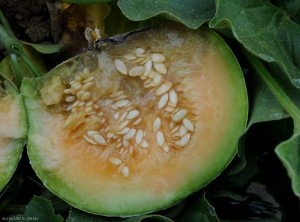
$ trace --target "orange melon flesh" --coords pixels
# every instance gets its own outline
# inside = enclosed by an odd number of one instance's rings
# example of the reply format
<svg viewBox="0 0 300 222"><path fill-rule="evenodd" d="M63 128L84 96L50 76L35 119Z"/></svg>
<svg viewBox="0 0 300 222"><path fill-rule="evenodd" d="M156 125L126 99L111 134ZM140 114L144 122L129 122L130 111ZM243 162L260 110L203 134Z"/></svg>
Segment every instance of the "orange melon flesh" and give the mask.
<svg viewBox="0 0 300 222"><path fill-rule="evenodd" d="M20 159L24 144L24 140L26 133L27 128L25 110L22 96L16 92L9 94L9 91L4 95L0 99L0 190L2 190L8 182L13 175Z"/></svg>
<svg viewBox="0 0 300 222"><path fill-rule="evenodd" d="M222 172L235 155L238 141L244 130L247 118L248 103L245 85L241 70L233 54L223 40L213 32L207 29L191 30L181 26L170 25L151 28L127 36L123 42L116 44L108 44L99 51L86 52L58 66L43 78L38 80L25 79L22 88L30 125L28 133L28 153L32 166L45 185L54 193L77 208L91 213L112 216L129 216L151 212L170 207L189 195L205 186ZM123 56L133 54L138 47L147 52L163 54L166 58L164 62L168 73L163 74L163 82L171 82L173 90L177 91L178 101L176 107L187 110L186 117L193 123L194 129L187 132L192 136L185 146L174 145L184 136L175 139L171 133L172 129L169 125L175 114L157 107L162 95L156 95L155 87L146 87L145 80L138 76L129 76L132 68L145 65L127 59ZM110 140L105 135L110 126L116 124L115 115L125 113L124 108L116 108L110 104L110 96L120 90L139 112L142 119L139 124L127 123L135 130L141 129L145 132L144 139L149 143L146 148L135 143L135 138L129 141L134 148L132 153L121 155L118 141ZM104 115L96 121L91 117L95 114L85 114L84 118L80 117L72 119L70 125L66 124L71 113L82 112L68 109L67 95L63 93L78 75L85 76L84 72L93 77L94 101L100 106ZM169 147L167 151L158 144L152 124L158 116L161 120L161 130ZM93 130L99 131L106 141L105 145L90 143L82 136ZM119 158L129 170L128 174L118 169L121 165L114 165L108 159L112 157ZM122 74L115 64L115 60L121 60L127 67L129 75ZM181 119L176 125L182 125ZM124 150L129 150L124 144ZM55 92L53 97L51 92ZM106 120L101 122L101 118Z"/></svg>

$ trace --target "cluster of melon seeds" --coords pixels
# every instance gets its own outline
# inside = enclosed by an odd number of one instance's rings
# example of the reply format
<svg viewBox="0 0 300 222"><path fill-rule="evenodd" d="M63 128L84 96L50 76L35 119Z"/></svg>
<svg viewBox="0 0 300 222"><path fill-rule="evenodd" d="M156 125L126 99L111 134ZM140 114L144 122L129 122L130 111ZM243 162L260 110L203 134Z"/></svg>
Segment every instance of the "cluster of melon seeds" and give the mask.
<svg viewBox="0 0 300 222"><path fill-rule="evenodd" d="M114 59L114 66L119 75L125 76L129 79L136 78L139 82L143 84L142 87L155 96L156 107L159 112L149 128L149 123L141 110L122 89L103 97L99 98L99 95L95 92L97 83L94 77L87 68L77 74L64 91L64 101L67 103L66 110L69 114L64 124L64 129L74 129L83 123L87 122L88 129L81 137L89 144L104 149L109 145L113 147L107 161L116 167L116 173L121 175L127 177L133 172L128 163L132 158L136 158L141 155L147 155L154 146L159 147L163 153L167 153L184 148L189 142L194 130L194 124L188 110L180 106L180 96L171 80L164 77L169 73L165 63L166 57L161 53L153 52L140 48L136 48L130 53ZM157 144L151 144L150 137L154 136L152 139Z"/></svg>

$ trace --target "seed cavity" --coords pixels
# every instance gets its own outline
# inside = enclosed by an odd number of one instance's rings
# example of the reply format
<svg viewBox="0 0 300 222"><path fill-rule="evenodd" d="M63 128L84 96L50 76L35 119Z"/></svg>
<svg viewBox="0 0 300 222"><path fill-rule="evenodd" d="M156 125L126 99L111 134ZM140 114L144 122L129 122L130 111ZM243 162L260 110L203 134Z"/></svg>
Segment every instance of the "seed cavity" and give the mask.
<svg viewBox="0 0 300 222"><path fill-rule="evenodd" d="M137 78L148 92L152 96L157 96L157 107L156 111L161 112L154 119L150 128L153 132L144 131L139 125L142 121L141 113L135 106L140 103L131 100L126 94L127 88L120 87L118 90L114 88L112 93L104 96L106 98L97 101L97 95L92 92L92 88L96 86L97 90L97 77L92 76L88 68L84 68L84 70L75 76L73 80L69 82L69 86L64 91L65 110L71 113L64 123L64 129L74 129L78 126L86 121L90 121L93 123L91 128L87 130L83 138L89 145L98 146L101 150L112 149L112 155L107 160L117 168L117 173L124 177L129 177L130 171L128 164L131 158L135 158L150 153L152 148L154 149L159 148L162 155L166 155L173 149L180 149L188 144L190 140L195 127L194 123L190 120L190 116L187 110L180 106L180 97L172 83L165 62L167 59L162 53L154 52L139 47L134 49L129 53L123 56L118 55L118 59L114 59L114 65L117 72L128 77L123 77L125 82L129 78ZM154 137L155 143L150 145L148 141L148 136ZM144 126L150 126L147 122L147 115L145 121ZM113 143L113 147L105 146Z"/></svg>

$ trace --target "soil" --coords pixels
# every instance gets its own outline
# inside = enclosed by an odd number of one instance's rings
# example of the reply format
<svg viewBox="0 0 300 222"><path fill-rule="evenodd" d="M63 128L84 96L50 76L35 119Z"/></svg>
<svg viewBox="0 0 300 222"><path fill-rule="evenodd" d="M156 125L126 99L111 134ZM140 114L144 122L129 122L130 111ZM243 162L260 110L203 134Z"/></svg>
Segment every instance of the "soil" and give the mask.
<svg viewBox="0 0 300 222"><path fill-rule="evenodd" d="M0 8L4 16L7 20L11 28L15 35L19 40L32 43L43 44L55 44L59 42L61 35L63 31L63 21L61 13L54 7L56 0L0 0ZM7 54L6 50L3 47L0 41L0 62Z"/></svg>
<svg viewBox="0 0 300 222"><path fill-rule="evenodd" d="M50 14L46 2L52 3L56 0L0 0L0 7L4 15L8 21L11 27L17 38L21 40L35 43L48 42L55 42L51 34L51 27Z"/></svg>
<svg viewBox="0 0 300 222"><path fill-rule="evenodd" d="M65 58L69 58L82 52L87 46L87 42L84 36L84 32L86 27L86 19L84 13L84 7L73 5L64 11L60 1L54 0L0 0L0 8L16 37L21 41L39 44L56 44L60 43L64 45L64 48L60 51L60 55L56 57L61 56ZM0 62L7 54L0 41Z"/></svg>

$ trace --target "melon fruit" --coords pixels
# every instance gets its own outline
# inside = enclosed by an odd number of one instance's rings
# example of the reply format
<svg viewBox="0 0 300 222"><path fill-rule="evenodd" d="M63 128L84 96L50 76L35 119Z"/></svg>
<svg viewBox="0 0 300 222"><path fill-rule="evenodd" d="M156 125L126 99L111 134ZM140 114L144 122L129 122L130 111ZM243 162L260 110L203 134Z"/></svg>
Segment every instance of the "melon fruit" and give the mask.
<svg viewBox="0 0 300 222"><path fill-rule="evenodd" d="M0 132L0 191L3 189L13 175L18 165L22 152L26 135L27 127L26 118L26 114L22 95L21 95L16 87L10 80L0 73L0 125L1 123Z"/></svg>
<svg viewBox="0 0 300 222"><path fill-rule="evenodd" d="M244 79L237 60L225 42L214 32L204 27L194 31L179 25L172 24L151 27L103 41L100 49L85 52L59 65L41 79L24 79L21 90L24 95L28 118L30 125L28 131L28 153L32 167L48 189L75 207L90 213L109 216L129 216L147 213L168 208L209 183L222 172L236 154L238 139L243 133L247 119L248 105L247 94Z"/></svg>

